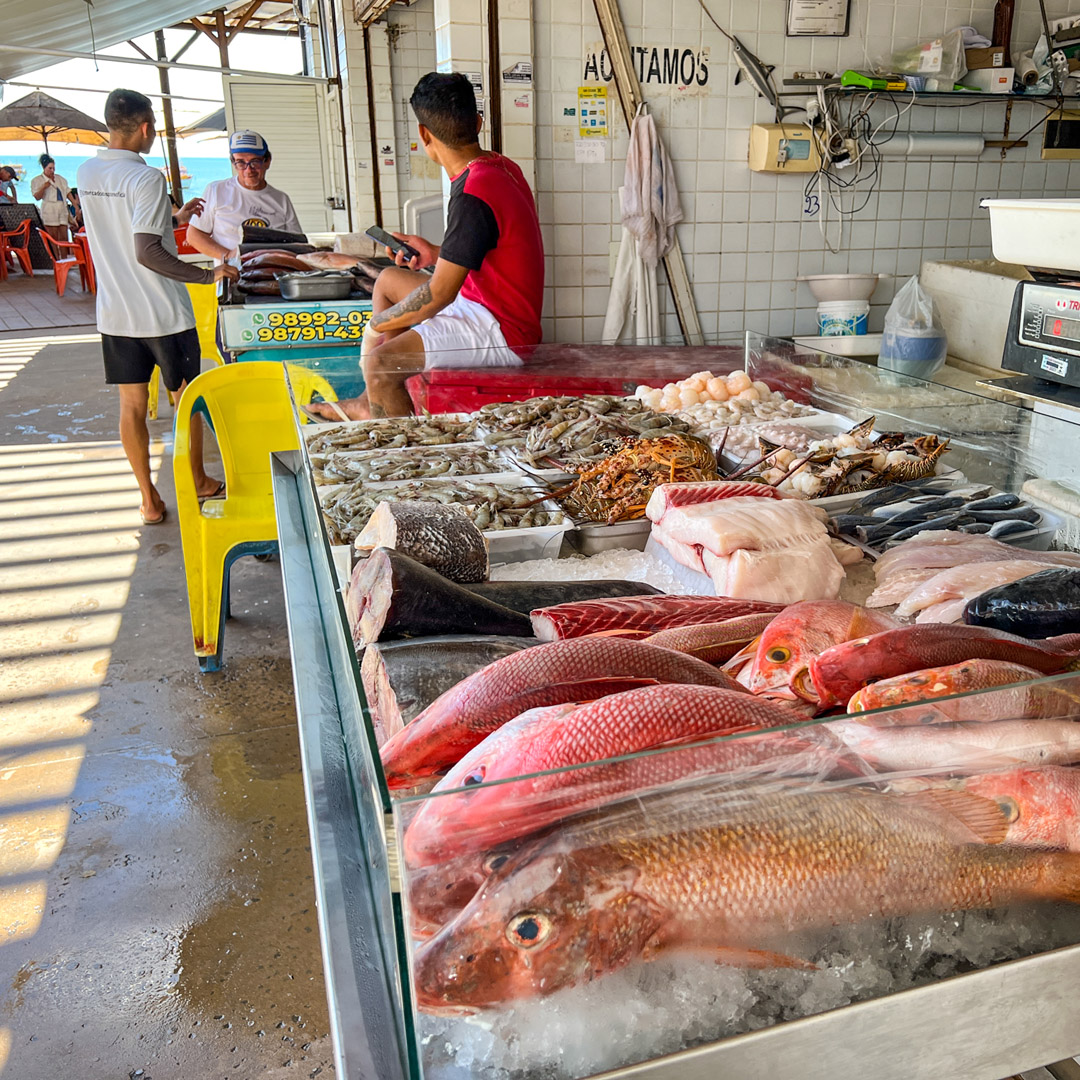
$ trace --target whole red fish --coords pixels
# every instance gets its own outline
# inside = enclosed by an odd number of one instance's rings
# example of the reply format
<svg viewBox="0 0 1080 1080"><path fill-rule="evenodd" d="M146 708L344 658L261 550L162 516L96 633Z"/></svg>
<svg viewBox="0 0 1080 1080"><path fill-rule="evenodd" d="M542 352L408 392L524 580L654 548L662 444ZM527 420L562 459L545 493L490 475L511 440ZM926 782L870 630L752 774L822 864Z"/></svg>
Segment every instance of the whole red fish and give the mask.
<svg viewBox="0 0 1080 1080"><path fill-rule="evenodd" d="M455 919L415 951L414 980L419 1008L472 1010L505 1006L606 975L633 962L673 950L712 951L718 961L748 966L806 966L782 952L791 933L921 912L997 907L1025 900L1080 900L1080 855L956 841L956 828L935 811L899 796L849 791L798 794L745 792L680 793L630 801L580 817L508 856Z"/></svg>
<svg viewBox="0 0 1080 1080"><path fill-rule="evenodd" d="M651 595L566 603L534 610L530 615L535 635L545 641L580 637L601 632L619 633L625 631L645 630L654 633L668 628L720 621L745 615L781 611L784 605L765 602L712 596Z"/></svg>
<svg viewBox="0 0 1080 1080"><path fill-rule="evenodd" d="M1037 642L987 628L953 624L924 624L893 629L833 646L810 660L809 668L812 684L823 707L845 703L865 685L919 670L954 664L977 658L1008 661L1035 669L1044 674L1076 669L1077 649L1070 641L1068 649L1049 641Z"/></svg>
<svg viewBox="0 0 1080 1080"><path fill-rule="evenodd" d="M437 698L419 716L382 746L381 757L388 786L393 790L417 785L422 779L445 772L496 728L527 710L567 702L590 700L648 685L685 683L739 690L738 684L717 669L695 658L633 640L614 638L585 638L536 646L503 658L479 670Z"/></svg>
<svg viewBox="0 0 1080 1080"><path fill-rule="evenodd" d="M889 616L843 601L808 601L791 605L769 623L752 649L735 655L726 667L727 671L750 658L750 669L739 678L752 693L819 704L819 696L809 676L809 665L816 656L836 644L898 626L898 622Z"/></svg>
<svg viewBox="0 0 1080 1080"><path fill-rule="evenodd" d="M471 849L481 851L618 796L707 771L745 768L774 760L791 772L793 755L807 754L804 764L818 770L827 756L830 767L837 760L831 750L816 756L806 739L740 739L629 760L608 760L649 749L740 732L762 730L791 724L790 711L745 693L711 687L669 684L625 692L585 704L562 714L535 709L507 723L468 753L435 787L434 793L462 789L459 794L427 800L405 831L404 850L408 865L425 865ZM593 768L571 769L589 762L603 762ZM493 783L524 776L517 783Z"/></svg>
<svg viewBox="0 0 1080 1080"><path fill-rule="evenodd" d="M1080 769L1054 766L1044 766L1036 768L1019 768L1007 772L991 773L969 777L963 781L963 790L995 801L1009 824L1005 842L1040 848L1080 852Z"/></svg>
<svg viewBox="0 0 1080 1080"><path fill-rule="evenodd" d="M692 655L711 664L720 664L755 640L775 617L772 613L753 614L716 622L670 628L644 638L648 643Z"/></svg>
<svg viewBox="0 0 1080 1080"><path fill-rule="evenodd" d="M948 722L988 722L1007 719L1032 719L1075 716L1080 715L1080 690L1073 679L1031 683L1044 677L1038 670L1005 661L974 659L957 664L923 670L872 683L854 694L846 706L849 713L888 709L862 718L862 722L874 726L929 724Z"/></svg>

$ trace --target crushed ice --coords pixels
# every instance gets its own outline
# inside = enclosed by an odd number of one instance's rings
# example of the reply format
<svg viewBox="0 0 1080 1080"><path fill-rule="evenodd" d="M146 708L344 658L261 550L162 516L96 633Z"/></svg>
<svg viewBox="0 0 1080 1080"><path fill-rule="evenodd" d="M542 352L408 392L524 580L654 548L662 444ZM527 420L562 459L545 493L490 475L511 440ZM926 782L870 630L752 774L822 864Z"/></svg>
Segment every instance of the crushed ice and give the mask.
<svg viewBox="0 0 1080 1080"><path fill-rule="evenodd" d="M814 947L799 952L819 966L813 971L786 969L749 970L718 965L705 957L673 957L647 964L640 963L586 985L496 1011L484 1011L473 1019L419 1014L425 1080L571 1080L848 1005L1080 941L1080 909L1053 905L881 920L856 927L839 927L814 938Z"/></svg>
<svg viewBox="0 0 1080 1080"><path fill-rule="evenodd" d="M491 580L581 581L607 579L643 582L668 594L687 594L693 591L681 583L672 571L653 556L637 550L613 549L590 556L576 556L567 558L534 560L496 565L491 568Z"/></svg>

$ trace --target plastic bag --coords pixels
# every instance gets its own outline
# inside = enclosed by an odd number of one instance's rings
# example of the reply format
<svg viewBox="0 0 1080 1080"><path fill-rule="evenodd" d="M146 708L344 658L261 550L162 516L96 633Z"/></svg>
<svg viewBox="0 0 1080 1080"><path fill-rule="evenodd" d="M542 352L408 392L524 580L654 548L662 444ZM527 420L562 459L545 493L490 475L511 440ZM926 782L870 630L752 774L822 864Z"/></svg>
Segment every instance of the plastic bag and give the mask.
<svg viewBox="0 0 1080 1080"><path fill-rule="evenodd" d="M944 364L947 352L947 340L944 331L935 323L932 297L921 286L917 276L913 276L899 290L886 314L878 366L927 380Z"/></svg>
<svg viewBox="0 0 1080 1080"><path fill-rule="evenodd" d="M931 77L942 83L956 83L966 71L962 29L956 29L938 38L895 51L891 60L890 70L896 73Z"/></svg>

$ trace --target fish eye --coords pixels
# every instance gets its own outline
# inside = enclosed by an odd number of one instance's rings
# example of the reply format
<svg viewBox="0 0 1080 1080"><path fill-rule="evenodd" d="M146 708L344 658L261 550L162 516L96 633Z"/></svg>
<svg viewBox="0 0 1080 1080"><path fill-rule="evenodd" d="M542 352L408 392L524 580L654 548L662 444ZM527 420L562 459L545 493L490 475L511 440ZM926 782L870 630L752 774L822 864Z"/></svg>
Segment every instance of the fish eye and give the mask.
<svg viewBox="0 0 1080 1080"><path fill-rule="evenodd" d="M1009 796L1003 796L995 800L996 803L1001 810L1006 822L1012 823L1019 819L1020 813L1019 805L1015 799Z"/></svg>
<svg viewBox="0 0 1080 1080"><path fill-rule="evenodd" d="M485 771L482 765L476 770L465 777L463 781L463 786L474 786L482 783L485 776Z"/></svg>
<svg viewBox="0 0 1080 1080"><path fill-rule="evenodd" d="M485 870L490 873L495 871L502 867L509 859L509 854L501 853L490 857L485 861L484 866Z"/></svg>
<svg viewBox="0 0 1080 1080"><path fill-rule="evenodd" d="M915 676L911 676L907 681L909 685L920 686L927 684L930 680L929 676L925 675L917 675Z"/></svg>
<svg viewBox="0 0 1080 1080"><path fill-rule="evenodd" d="M771 662L779 664L787 661L791 655L791 651L784 647L776 647L766 652L766 658Z"/></svg>
<svg viewBox="0 0 1080 1080"><path fill-rule="evenodd" d="M527 912L515 916L507 925L506 936L511 943L518 947L528 949L533 948L543 943L551 934L553 927L551 920L544 914Z"/></svg>

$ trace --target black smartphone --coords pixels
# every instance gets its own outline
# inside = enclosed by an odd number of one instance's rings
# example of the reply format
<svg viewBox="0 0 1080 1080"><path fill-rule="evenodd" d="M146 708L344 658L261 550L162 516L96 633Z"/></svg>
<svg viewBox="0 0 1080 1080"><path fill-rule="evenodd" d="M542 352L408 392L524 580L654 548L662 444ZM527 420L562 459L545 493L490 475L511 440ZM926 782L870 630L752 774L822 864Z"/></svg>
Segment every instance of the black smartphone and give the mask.
<svg viewBox="0 0 1080 1080"><path fill-rule="evenodd" d="M403 253L407 261L419 257L419 252L409 245L398 239L378 226L372 226L366 230L366 234L378 243L388 248L395 253L399 251Z"/></svg>

